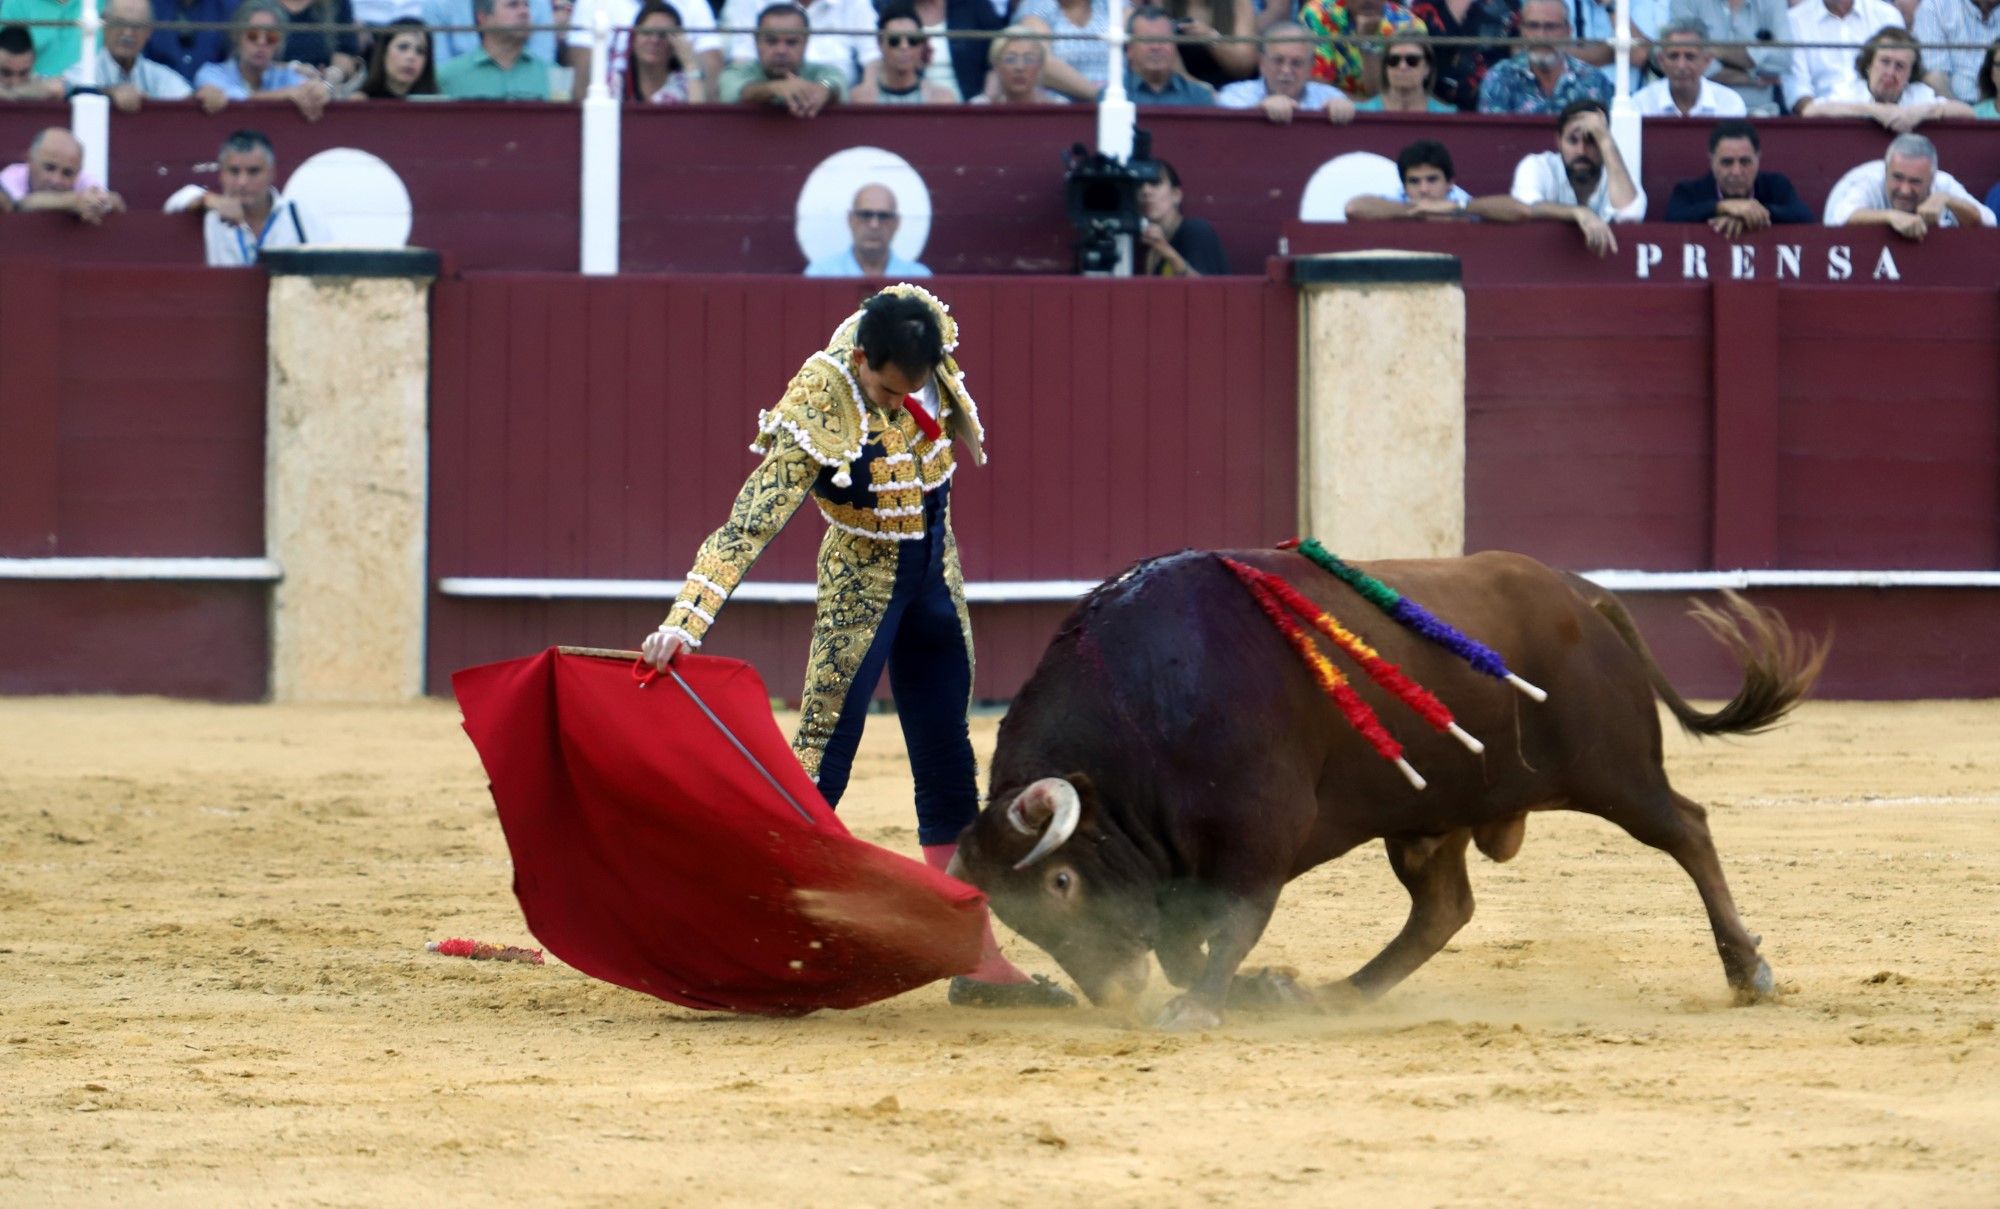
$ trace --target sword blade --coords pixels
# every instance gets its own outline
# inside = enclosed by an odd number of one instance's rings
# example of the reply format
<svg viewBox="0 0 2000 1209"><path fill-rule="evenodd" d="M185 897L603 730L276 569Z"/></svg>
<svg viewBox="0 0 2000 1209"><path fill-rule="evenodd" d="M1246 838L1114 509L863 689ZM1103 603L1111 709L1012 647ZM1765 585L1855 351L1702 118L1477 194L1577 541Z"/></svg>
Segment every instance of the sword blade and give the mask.
<svg viewBox="0 0 2000 1209"><path fill-rule="evenodd" d="M665 671L690 698L710 721L757 772L800 816L810 827L817 825L810 813L787 791L680 675L673 667L669 666Z"/></svg>

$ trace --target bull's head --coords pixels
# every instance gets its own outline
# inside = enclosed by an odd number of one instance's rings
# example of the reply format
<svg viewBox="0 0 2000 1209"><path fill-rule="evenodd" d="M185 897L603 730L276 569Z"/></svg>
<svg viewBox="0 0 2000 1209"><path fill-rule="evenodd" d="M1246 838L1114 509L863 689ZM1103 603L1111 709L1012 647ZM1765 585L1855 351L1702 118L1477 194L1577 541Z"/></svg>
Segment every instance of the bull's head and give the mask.
<svg viewBox="0 0 2000 1209"><path fill-rule="evenodd" d="M1129 841L1108 824L1092 783L1080 773L1042 778L1014 793L996 797L961 836L951 872L985 891L995 914L1011 928L1051 954L1094 1003L1121 1007L1145 987L1157 926L1156 889Z"/></svg>

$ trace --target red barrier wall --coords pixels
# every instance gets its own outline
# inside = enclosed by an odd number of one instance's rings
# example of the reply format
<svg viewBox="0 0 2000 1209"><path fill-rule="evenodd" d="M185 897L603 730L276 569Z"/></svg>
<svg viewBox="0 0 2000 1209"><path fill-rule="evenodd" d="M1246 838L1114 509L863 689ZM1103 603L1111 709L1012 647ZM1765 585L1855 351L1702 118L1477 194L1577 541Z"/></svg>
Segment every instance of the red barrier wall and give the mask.
<svg viewBox="0 0 2000 1209"><path fill-rule="evenodd" d="M775 401L793 371L865 294L857 283L729 278L587 279L494 273L438 285L433 389L432 558L434 575L678 579L757 459L747 449L756 410ZM990 434L988 467L965 467L954 481L954 520L968 580L1098 579L1145 555L1183 547L1268 543L1295 529L1296 309L1291 289L1262 281L1132 282L969 280L954 282L949 300L966 333L959 357ZM431 616L429 665L434 689L458 666L520 654L557 642L630 646L659 623L666 601L633 603L497 601L436 597ZM810 609L735 603L706 650L753 659L776 692L791 695L802 678ZM976 606L980 697L1005 697L1025 677L1067 605ZM801 514L756 567L754 581L810 583L821 522Z"/></svg>
<svg viewBox="0 0 2000 1209"><path fill-rule="evenodd" d="M941 273L1068 272L1071 262L1060 157L1073 143L1094 141L1091 107L835 109L808 123L749 107L629 107L623 115L623 266L632 271L797 273L805 264L794 235L794 205L811 170L832 153L855 146L881 147L906 159L930 190L935 223L922 259ZM158 104L112 118L112 182L136 209L154 210L180 184L209 180L219 140L238 126L261 126L277 143L281 178L311 153L333 146L359 147L383 157L405 180L415 212L412 243L444 250L465 267L572 271L578 266L579 113L574 106L476 103L334 106L318 123L307 123L287 104L245 103L210 118L187 106ZM1315 168L1338 154L1361 149L1390 156L1416 137L1438 137L1452 149L1461 183L1476 193L1503 192L1521 155L1553 147L1552 123L1541 118L1364 116L1344 129L1309 120L1277 128L1253 113L1149 108L1141 113L1157 154L1176 163L1187 187L1186 212L1214 221L1238 273L1261 272ZM1844 170L1881 155L1888 136L1871 122L1764 122L1767 167L1788 173L1815 207ZM1642 180L1660 213L1673 182L1705 172L1708 122L1647 123ZM64 257L198 262L201 242L193 224L170 230L154 244L72 226L60 234ZM2000 140L1977 122L1928 123L1947 168L1981 194L2000 173ZM23 148L39 126L68 123L65 106L36 104L0 107L0 147ZM0 256L18 247L10 231L0 230ZM1989 275L2000 257L1998 241L1984 249Z"/></svg>
<svg viewBox="0 0 2000 1209"><path fill-rule="evenodd" d="M0 380L0 557L263 556L265 284L261 274L226 274L172 269L38 266L0 264L0 346L7 354ZM231 698L260 698L266 686L265 586L0 580L0 691L172 692Z"/></svg>

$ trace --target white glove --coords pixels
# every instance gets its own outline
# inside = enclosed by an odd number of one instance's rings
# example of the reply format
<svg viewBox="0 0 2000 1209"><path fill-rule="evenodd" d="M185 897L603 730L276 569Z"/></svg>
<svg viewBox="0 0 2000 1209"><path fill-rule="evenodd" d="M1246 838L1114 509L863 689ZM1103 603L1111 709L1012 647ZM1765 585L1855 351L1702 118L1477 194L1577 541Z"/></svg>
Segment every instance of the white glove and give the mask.
<svg viewBox="0 0 2000 1209"><path fill-rule="evenodd" d="M641 647L642 661L658 670L664 671L670 662L679 656L687 646L682 634L662 627L646 636Z"/></svg>

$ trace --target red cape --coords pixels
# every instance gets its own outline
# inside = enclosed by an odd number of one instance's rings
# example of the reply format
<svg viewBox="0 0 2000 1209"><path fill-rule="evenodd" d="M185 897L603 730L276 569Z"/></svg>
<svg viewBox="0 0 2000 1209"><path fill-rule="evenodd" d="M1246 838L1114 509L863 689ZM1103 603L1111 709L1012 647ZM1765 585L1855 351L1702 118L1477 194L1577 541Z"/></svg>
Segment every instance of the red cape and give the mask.
<svg viewBox="0 0 2000 1209"><path fill-rule="evenodd" d="M983 895L964 883L852 836L825 803L776 728L766 688L753 668L736 660L686 655L673 668L798 805L788 803L679 684L664 674L642 688L628 659L551 650L533 657L465 669L452 677L467 731L483 761L515 868L514 889L531 932L556 956L589 975L687 1007L778 1015L860 1006L974 967L982 939Z"/></svg>

